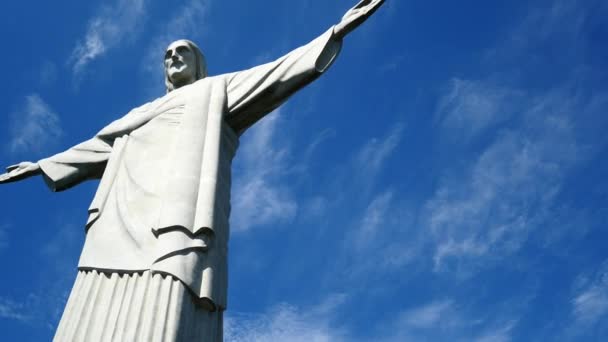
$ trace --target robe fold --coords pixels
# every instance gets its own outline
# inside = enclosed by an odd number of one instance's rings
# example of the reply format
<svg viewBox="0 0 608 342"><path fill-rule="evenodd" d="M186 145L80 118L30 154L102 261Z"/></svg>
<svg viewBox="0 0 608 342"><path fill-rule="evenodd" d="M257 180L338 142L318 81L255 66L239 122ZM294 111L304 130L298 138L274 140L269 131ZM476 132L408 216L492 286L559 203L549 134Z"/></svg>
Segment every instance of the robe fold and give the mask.
<svg viewBox="0 0 608 342"><path fill-rule="evenodd" d="M105 127L91 139L51 157L38 161L46 182L53 191L65 190L87 179L102 179L89 209L85 243L79 262L79 270L127 273L147 271L173 276L178 279L211 311L226 309L227 271L227 254L229 231L231 164L239 142L239 136L250 126L283 103L288 97L323 73L332 63L340 51L341 41L333 37L333 28L311 42L272 62L243 71L205 78L172 91L164 96L135 109Z"/></svg>

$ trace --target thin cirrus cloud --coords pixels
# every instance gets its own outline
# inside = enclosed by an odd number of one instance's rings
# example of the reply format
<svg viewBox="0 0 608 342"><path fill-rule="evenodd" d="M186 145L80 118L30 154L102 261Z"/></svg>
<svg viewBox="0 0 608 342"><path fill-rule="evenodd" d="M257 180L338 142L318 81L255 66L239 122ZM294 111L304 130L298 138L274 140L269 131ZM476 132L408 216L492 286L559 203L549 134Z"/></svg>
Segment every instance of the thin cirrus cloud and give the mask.
<svg viewBox="0 0 608 342"><path fill-rule="evenodd" d="M583 2L572 0L557 0L552 2L547 6L532 6L527 17L520 24L508 34L505 42L488 50L485 57L486 61L503 66L511 66L516 62L519 66L532 67L543 67L543 64L551 63L557 60L567 61L571 63L585 62L586 57L594 52L589 49L595 45L590 40L594 36L587 33L589 29L601 29L601 24L608 13L608 7L605 1L599 0L591 0ZM553 53L554 49L546 49L556 44L560 45L559 54ZM577 68L570 67L559 72L576 72ZM547 51L552 52L549 56L545 55Z"/></svg>
<svg viewBox="0 0 608 342"><path fill-rule="evenodd" d="M495 342L511 341L513 331L519 321L512 319L496 319L475 314L462 307L452 299L434 300L416 307L407 309L397 314L393 320L383 329L385 337L377 340L384 341L417 341L422 340L445 341L458 341Z"/></svg>
<svg viewBox="0 0 608 342"><path fill-rule="evenodd" d="M0 297L0 318L9 319L25 322L31 321L31 317L28 314L24 313L24 305L9 299Z"/></svg>
<svg viewBox="0 0 608 342"><path fill-rule="evenodd" d="M277 133L281 120L280 109L272 113L253 127L244 135L240 144L240 150L235 160L234 171L234 184L232 198L232 207L231 224L233 232L246 231L254 227L288 220L294 217L298 207L293 193L288 185L284 176L290 168L290 150L287 142L279 139ZM281 141L285 143L283 147L279 145Z"/></svg>
<svg viewBox="0 0 608 342"><path fill-rule="evenodd" d="M454 303L450 300L440 300L442 301L437 301L418 307L409 310L402 313L399 319L401 323L409 327L420 329L437 328L442 322L441 326L446 324L451 325L455 323L453 318L454 312Z"/></svg>
<svg viewBox="0 0 608 342"><path fill-rule="evenodd" d="M519 127L498 132L495 139L485 148L462 175L446 177L426 206L425 218L436 244L434 259L435 271L441 270L451 262L453 266L461 262L482 263L490 259L498 260L519 250L529 233L545 220L560 189L567 170L577 162L581 148L577 140L571 117L577 110L573 103L561 94L549 94L530 101L528 108L524 113L517 113L522 123Z"/></svg>
<svg viewBox="0 0 608 342"><path fill-rule="evenodd" d="M348 298L342 294L329 294L325 300L313 306L304 308L284 303L275 306L263 313L251 314L236 313L228 314L225 320L224 334L226 342L272 342L277 341L310 342L325 342L354 341L347 330L331 323L337 319L337 311Z"/></svg>
<svg viewBox="0 0 608 342"><path fill-rule="evenodd" d="M588 104L606 97L601 92L588 96L580 86L585 74L569 73L581 68L586 62L580 58L582 54L539 55L538 45L562 48L566 45L578 46L583 53L591 7L569 0L560 0L553 3L549 9L532 10L528 16L510 32L508 40L489 50L485 66L493 71L485 78L475 80L460 78L450 80L445 94L439 99L437 118L443 133L463 139L455 139L454 144L465 144L482 133L488 138L484 145L477 144L477 152L471 150L461 155L457 163L448 167L433 196L426 203L421 217L430 231L434 246L433 259L435 271L474 269L500 260L519 251L532 233L546 234L537 230L555 214L554 207L571 169L589 158L591 151L584 139L585 135L594 134L580 118L600 118L602 113ZM534 63L540 61L567 63L570 67L565 70L559 82L540 89L529 90L524 86L540 67ZM510 74L518 76L498 84L495 80ZM595 6L605 11L607 6Z"/></svg>
<svg viewBox="0 0 608 342"><path fill-rule="evenodd" d="M184 38L183 35L187 35L200 34L201 30L201 24L207 15L210 1L208 0L189 0L182 7L177 9L167 23L164 29L160 40L166 40L167 45L172 40Z"/></svg>
<svg viewBox="0 0 608 342"><path fill-rule="evenodd" d="M73 49L69 63L71 64L72 71L76 75L82 74L90 63L106 54L108 51L118 46L126 39L130 39L140 32L141 26L145 18L146 10L146 0L118 0L110 6L105 6L100 9L99 13L89 20L87 30L84 38L79 41Z"/></svg>
<svg viewBox="0 0 608 342"><path fill-rule="evenodd" d="M59 117L45 101L37 94L32 94L25 97L24 102L21 109L15 111L11 116L11 123L9 147L9 151L13 154L39 154L43 152L48 148L56 144L63 134L61 123Z"/></svg>
<svg viewBox="0 0 608 342"><path fill-rule="evenodd" d="M53 279L53 281L39 284L28 293L20 296L0 296L0 318L36 325L43 322L54 327L58 323L75 276L76 266L73 256L66 255L66 250L75 251L82 245L82 232L78 225L65 225L56 230L52 238L29 255L30 258L37 259L40 266L34 269L28 269L26 273L41 279ZM52 229L58 228L51 223L48 227ZM0 233L2 233L2 226L0 226ZM18 279L22 275L17 275Z"/></svg>
<svg viewBox="0 0 608 342"><path fill-rule="evenodd" d="M468 140L487 129L508 119L512 114L513 104L519 103L518 94L514 91L484 82L455 78L449 82L448 90L439 101L439 106L436 117L444 131L463 139Z"/></svg>
<svg viewBox="0 0 608 342"><path fill-rule="evenodd" d="M485 331L479 336L472 341L476 342L509 342L513 340L512 334L517 322L515 321L509 321L504 323L500 326L496 328Z"/></svg>
<svg viewBox="0 0 608 342"><path fill-rule="evenodd" d="M373 246L381 239L378 235L386 233L386 229L383 229L387 217L390 217L389 212L392 204L393 194L391 191L386 191L373 199L366 209L360 221L360 225L354 233L354 246L356 250L360 252Z"/></svg>
<svg viewBox="0 0 608 342"><path fill-rule="evenodd" d="M370 180L375 179L384 166L387 160L391 157L401 141L403 136L404 126L402 123L396 123L391 129L385 137L379 139L375 138L370 139L358 152L355 158L354 169L358 174L355 179Z"/></svg>
<svg viewBox="0 0 608 342"><path fill-rule="evenodd" d="M577 324L583 327L588 327L600 321L608 319L608 262L605 262L603 266L592 276L581 277L580 287L575 293L571 301L572 309L572 314Z"/></svg>
<svg viewBox="0 0 608 342"><path fill-rule="evenodd" d="M271 342L275 341L316 342L344 341L335 330L330 328L322 319L303 312L297 308L284 304L276 307L269 312L248 317L243 315L228 316L225 322L225 340L228 342Z"/></svg>

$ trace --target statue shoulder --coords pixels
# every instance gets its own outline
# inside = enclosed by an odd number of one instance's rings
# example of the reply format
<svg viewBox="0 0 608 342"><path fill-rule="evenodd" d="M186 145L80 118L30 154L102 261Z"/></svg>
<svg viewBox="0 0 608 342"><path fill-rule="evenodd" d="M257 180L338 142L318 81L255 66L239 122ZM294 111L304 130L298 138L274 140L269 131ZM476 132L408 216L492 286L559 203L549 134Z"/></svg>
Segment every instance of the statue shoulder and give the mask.
<svg viewBox="0 0 608 342"><path fill-rule="evenodd" d="M129 113L136 113L145 112L147 111L157 103L161 101L167 95L164 95L153 100L145 103L139 106L132 109Z"/></svg>

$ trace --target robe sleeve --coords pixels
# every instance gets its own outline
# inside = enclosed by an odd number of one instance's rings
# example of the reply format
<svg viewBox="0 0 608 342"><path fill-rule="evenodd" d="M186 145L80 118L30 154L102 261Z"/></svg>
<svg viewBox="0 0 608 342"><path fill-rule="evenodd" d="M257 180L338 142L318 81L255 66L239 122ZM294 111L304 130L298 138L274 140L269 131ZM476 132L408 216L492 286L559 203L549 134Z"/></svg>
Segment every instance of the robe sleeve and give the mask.
<svg viewBox="0 0 608 342"><path fill-rule="evenodd" d="M115 140L129 133L146 122L147 118L142 115L149 103L133 110L124 116L105 127L92 138L65 151L39 161L37 161L42 171L45 182L52 191L62 191L72 187L86 180L102 178L107 162L112 154Z"/></svg>
<svg viewBox="0 0 608 342"><path fill-rule="evenodd" d="M227 93L228 105L226 118L229 125L239 134L259 120L264 116L282 104L291 95L320 76L323 72L329 68L339 53L343 42L334 36L333 27L322 35L311 42L289 53L273 62L258 66L247 70L234 73L228 75Z"/></svg>
<svg viewBox="0 0 608 342"><path fill-rule="evenodd" d="M38 162L43 173L44 180L52 191L62 191L76 185L85 180L100 178L103 173L107 161L112 151L112 141L96 136L94 138L77 145L63 152L50 157L43 159Z"/></svg>

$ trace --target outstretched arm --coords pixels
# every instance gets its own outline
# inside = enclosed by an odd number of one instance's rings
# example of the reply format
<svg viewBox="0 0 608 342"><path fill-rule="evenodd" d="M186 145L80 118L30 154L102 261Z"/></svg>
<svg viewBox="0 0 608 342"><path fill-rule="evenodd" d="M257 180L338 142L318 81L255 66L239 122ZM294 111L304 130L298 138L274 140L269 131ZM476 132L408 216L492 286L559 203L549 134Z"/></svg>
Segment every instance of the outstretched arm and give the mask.
<svg viewBox="0 0 608 342"><path fill-rule="evenodd" d="M272 62L243 71L227 75L227 89L228 104L227 123L239 134L270 112L279 106L293 94L320 76L333 63L340 51L343 37L360 25L382 5L385 0L363 0L345 14L341 21L321 36L309 43Z"/></svg>
<svg viewBox="0 0 608 342"><path fill-rule="evenodd" d="M148 103L134 109L121 118L114 121L97 133L94 137L67 150L34 163L30 162L24 162L7 167L7 173L0 175L0 184L18 181L33 176L41 174L49 188L53 191L62 191L74 186L86 180L100 178L103 174L107 163L114 150L114 144L116 139L128 134L152 119L154 113L147 111Z"/></svg>
<svg viewBox="0 0 608 342"><path fill-rule="evenodd" d="M92 139L71 148L66 151L48 158L43 159L37 162L22 162L18 164L7 167L7 173L0 175L0 184L14 182L38 175L42 175L48 186L54 191L59 191L64 190L85 180L90 179L99 178L102 174L106 163L112 150L111 141L96 136Z"/></svg>

